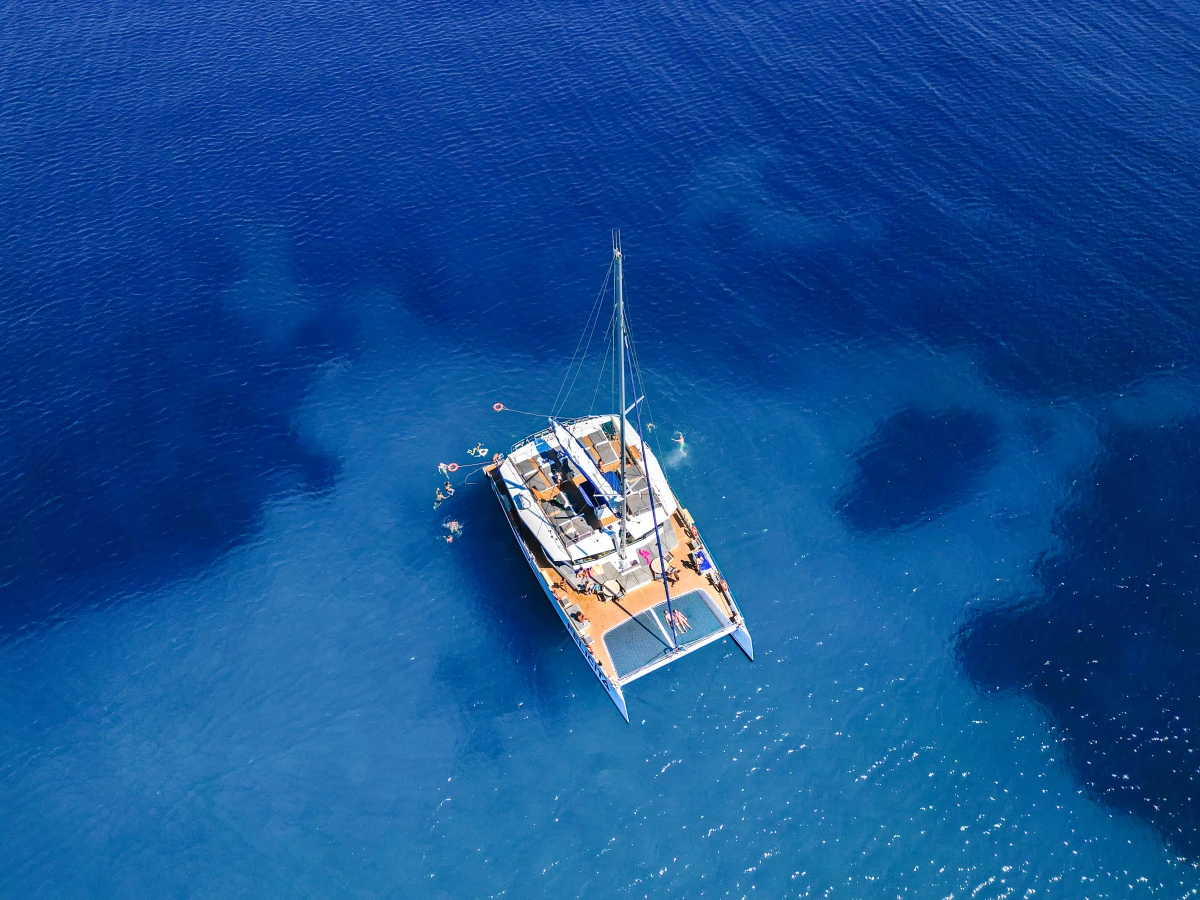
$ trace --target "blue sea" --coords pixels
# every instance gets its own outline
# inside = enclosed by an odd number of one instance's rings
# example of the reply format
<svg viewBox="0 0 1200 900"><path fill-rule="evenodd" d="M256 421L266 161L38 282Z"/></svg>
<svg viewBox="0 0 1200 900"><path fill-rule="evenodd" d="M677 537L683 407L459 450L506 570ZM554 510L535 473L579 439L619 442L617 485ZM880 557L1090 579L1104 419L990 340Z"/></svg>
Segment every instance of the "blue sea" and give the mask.
<svg viewBox="0 0 1200 900"><path fill-rule="evenodd" d="M0 26L0 896L15 898L755 898L1176 898L1200 894L1200 5L1169 0L737 3L443 3L58 0L4 5ZM470 478L435 512L438 462L464 462L475 443L502 451L539 422L491 408L549 409L610 261L610 228L622 229L629 309L657 431L687 438L664 454L672 485L700 524L745 612L758 655L752 664L727 640L633 684L627 726L597 683L536 585L488 488ZM442 542L447 515L465 524L455 544ZM592 407L584 377L567 414Z"/></svg>

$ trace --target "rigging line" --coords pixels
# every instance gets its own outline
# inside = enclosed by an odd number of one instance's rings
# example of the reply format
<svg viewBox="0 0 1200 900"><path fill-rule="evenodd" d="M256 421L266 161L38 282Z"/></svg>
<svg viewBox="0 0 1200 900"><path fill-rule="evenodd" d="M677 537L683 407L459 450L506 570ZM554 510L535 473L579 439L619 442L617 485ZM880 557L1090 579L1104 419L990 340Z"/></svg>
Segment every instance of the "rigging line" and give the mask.
<svg viewBox="0 0 1200 900"><path fill-rule="evenodd" d="M652 406L649 399L649 393L646 389L643 375L631 330L627 326L625 330L630 349L631 360L635 377L635 385L640 386L640 393L645 399L648 414L650 421L654 421ZM662 452L656 429L652 439L660 459L664 458Z"/></svg>
<svg viewBox="0 0 1200 900"><path fill-rule="evenodd" d="M641 438L641 446L642 462L645 469L645 477L657 547L663 585L665 593L668 616L668 622L671 626L673 649L679 649L678 636L673 606L667 576L667 566L663 553L662 544L655 503L655 493L651 478L651 472L646 449L644 431L640 414L640 407L637 411L638 432Z"/></svg>
<svg viewBox="0 0 1200 900"><path fill-rule="evenodd" d="M637 379L640 384L642 395L646 397L647 412L651 423L655 422L651 403L649 399L649 393L646 389L643 375L631 330L627 326L626 331ZM652 437L652 441L660 459L664 459L658 434L656 429Z"/></svg>
<svg viewBox="0 0 1200 900"><path fill-rule="evenodd" d="M570 377L572 368L575 367L580 348L584 343L585 336L589 347L598 319L600 304L608 282L611 276L612 264L611 264L595 300L566 371L552 407L555 411L559 412L559 400L567 381ZM583 360L579 359L579 369L582 369ZM583 352L585 359L587 351ZM563 401L565 406L565 397Z"/></svg>
<svg viewBox="0 0 1200 900"><path fill-rule="evenodd" d="M589 347L598 319L600 305L613 269L613 263L610 262L608 270L585 324L583 332L580 337L567 368L564 378L552 407L557 413L558 409L559 398L575 364L580 349L583 345L585 337L587 337ZM582 369L582 358L579 363L579 368ZM583 352L585 359L587 351ZM596 322L592 323L594 318ZM565 397L563 400L565 406Z"/></svg>
<svg viewBox="0 0 1200 900"><path fill-rule="evenodd" d="M589 407L589 413L594 413L596 401L602 380L609 361L609 352L606 350L604 358L601 365L591 404ZM615 319L615 311L610 317L609 323L604 336L604 340L607 344Z"/></svg>
<svg viewBox="0 0 1200 900"><path fill-rule="evenodd" d="M503 406L503 408L496 411L505 412L512 412L525 415L534 416L540 418L552 418L553 416L548 415L545 413L537 413L519 410L507 406Z"/></svg>
<svg viewBox="0 0 1200 900"><path fill-rule="evenodd" d="M590 347L599 319L598 315L589 335L587 344L577 366L575 375L570 387L563 396L561 405L558 409L559 415L565 409L567 402L573 391L579 376L581 375L590 350ZM606 327L605 335L607 336L608 331ZM609 327L611 327L611 316L610 323Z"/></svg>

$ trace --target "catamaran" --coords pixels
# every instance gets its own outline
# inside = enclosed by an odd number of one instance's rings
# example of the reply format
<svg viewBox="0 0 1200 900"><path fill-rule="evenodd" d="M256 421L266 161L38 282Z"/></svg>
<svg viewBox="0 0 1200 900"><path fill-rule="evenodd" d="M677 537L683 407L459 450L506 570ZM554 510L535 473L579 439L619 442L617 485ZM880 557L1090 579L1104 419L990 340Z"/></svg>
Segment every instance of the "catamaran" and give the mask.
<svg viewBox="0 0 1200 900"><path fill-rule="evenodd" d="M612 413L571 418L549 415L547 427L515 444L507 455L498 455L484 470L520 547L538 581L576 646L626 721L630 720L624 691L631 682L728 635L752 661L753 643L736 600L691 515L673 493L658 458L647 444L640 416L645 395L625 308L622 253L619 232L614 232L612 263L587 326L594 333L610 281L612 285L611 352L599 371L609 371L618 403ZM582 337L567 373L583 367L592 338L585 326L586 348ZM641 396L627 406L627 379Z"/></svg>

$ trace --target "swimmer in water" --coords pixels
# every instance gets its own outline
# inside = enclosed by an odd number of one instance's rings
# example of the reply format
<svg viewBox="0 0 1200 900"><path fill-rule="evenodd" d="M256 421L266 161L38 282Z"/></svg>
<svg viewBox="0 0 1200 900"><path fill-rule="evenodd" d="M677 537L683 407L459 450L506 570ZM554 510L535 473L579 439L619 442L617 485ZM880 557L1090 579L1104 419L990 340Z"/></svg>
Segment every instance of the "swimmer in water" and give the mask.
<svg viewBox="0 0 1200 900"><path fill-rule="evenodd" d="M443 494L442 490L438 488L435 494L435 501L433 507L436 510L441 504L441 503L447 499L446 495Z"/></svg>
<svg viewBox="0 0 1200 900"><path fill-rule="evenodd" d="M455 491L451 483L448 479L444 485L443 489L448 497L454 496Z"/></svg>
<svg viewBox="0 0 1200 900"><path fill-rule="evenodd" d="M461 535L463 526L457 519L451 519L444 523L444 527L449 531L451 537Z"/></svg>

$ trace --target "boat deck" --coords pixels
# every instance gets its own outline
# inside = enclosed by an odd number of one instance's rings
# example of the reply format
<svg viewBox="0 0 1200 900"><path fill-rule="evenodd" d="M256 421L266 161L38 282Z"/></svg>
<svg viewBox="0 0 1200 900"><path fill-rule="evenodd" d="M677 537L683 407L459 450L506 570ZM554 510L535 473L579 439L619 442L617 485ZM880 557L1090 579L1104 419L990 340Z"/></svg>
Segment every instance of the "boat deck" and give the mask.
<svg viewBox="0 0 1200 900"><path fill-rule="evenodd" d="M627 592L617 599L605 599L599 594L580 593L565 583L553 567L539 562L539 569L552 586L561 606L577 605L590 622L587 628L578 630L593 637L592 651L607 674L626 684L637 671L628 671L622 660L614 660L604 636L612 636L613 631L661 605L665 607L666 597L662 581L658 578ZM672 599L700 591L722 617L721 632L712 632L716 636L732 625L730 620L734 611L726 599L707 577L699 574L689 561L691 551L701 546L699 541L690 539L676 513L666 523L675 530L678 543L673 552L663 552L666 563L679 571L679 580L670 586ZM689 637L705 626L695 615L684 612L693 628L678 635L679 644L690 644ZM669 634L670 630L663 614L658 617Z"/></svg>
<svg viewBox="0 0 1200 900"><path fill-rule="evenodd" d="M517 473L538 503L542 513L553 526L566 547L573 546L616 520L613 514L603 502L596 499L594 491L566 453L557 448L549 448L521 459L516 464ZM600 425L577 439L579 448L586 453L600 475L616 475L620 470L619 443L614 435L606 433ZM650 500L649 489L639 450L629 444L626 455L630 513L637 514L649 510Z"/></svg>
<svg viewBox="0 0 1200 900"><path fill-rule="evenodd" d="M618 684L626 684L666 662L672 650L663 581L657 577L614 598L577 589L547 560L536 541L526 534L521 538L562 611L577 607L587 622L579 622L569 613L568 622L584 640L608 677ZM687 618L687 627L677 630L677 644L688 651L732 632L741 623L734 606L718 586L720 577L716 569L701 575L695 564L692 552L704 549L701 541L690 534L690 518L681 507L661 526L673 529L675 541L663 540L666 565L677 569L679 579L669 587L673 607ZM674 544L674 550L667 552L667 544ZM496 474L489 466L489 478Z"/></svg>

